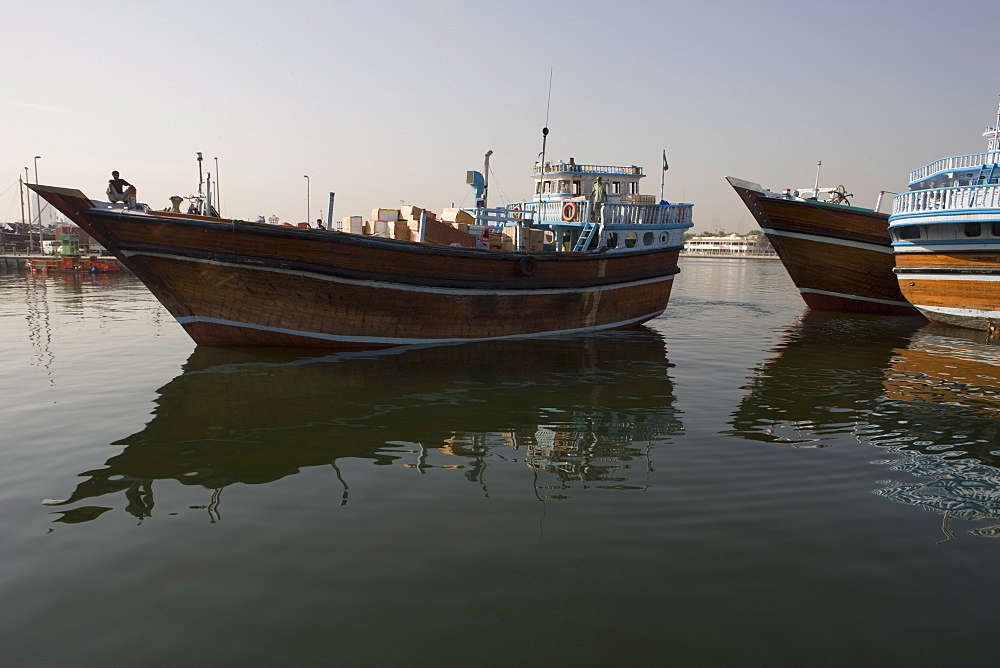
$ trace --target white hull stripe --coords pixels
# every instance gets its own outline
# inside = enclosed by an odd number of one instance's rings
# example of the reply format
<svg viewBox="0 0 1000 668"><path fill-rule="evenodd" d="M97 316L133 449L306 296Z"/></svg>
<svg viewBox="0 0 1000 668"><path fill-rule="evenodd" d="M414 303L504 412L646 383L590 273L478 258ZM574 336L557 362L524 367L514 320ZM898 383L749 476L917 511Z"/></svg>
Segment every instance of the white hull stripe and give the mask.
<svg viewBox="0 0 1000 668"><path fill-rule="evenodd" d="M805 288L799 288L800 293L812 293L853 300L869 302L890 305L910 307L909 302L901 301L879 299L829 291L820 290Z"/></svg>
<svg viewBox="0 0 1000 668"><path fill-rule="evenodd" d="M890 254L894 251L889 247L883 246L877 244L830 238L812 234L806 234L795 232L774 230L769 228L762 228L766 234L771 235L805 240L862 249L870 251Z"/></svg>
<svg viewBox="0 0 1000 668"><path fill-rule="evenodd" d="M485 289L437 287L348 278L331 276L307 271L245 265L162 253L123 251L126 256L147 256L191 262L277 273L297 276L343 284L401 291L461 296L480 295L504 295L531 296L557 294L601 292L634 287L673 280L676 274L634 281L581 288L549 288L513 290L509 289Z"/></svg>
<svg viewBox="0 0 1000 668"><path fill-rule="evenodd" d="M558 335L566 335L618 328L655 318L663 313L664 308L653 313L624 321L595 326L492 337L464 338L416 338L361 336L348 336L273 327L209 317L187 316L175 318L181 325L201 322L292 335L338 342L353 343L395 345L408 345L450 343L461 343L492 340L529 338Z"/></svg>
<svg viewBox="0 0 1000 668"><path fill-rule="evenodd" d="M975 318L987 318L1000 320L1000 311L952 308L946 307L921 305L917 304L916 307L922 311L960 317Z"/></svg>
<svg viewBox="0 0 1000 668"><path fill-rule="evenodd" d="M956 281L979 282L1000 282L1000 274L960 274L914 273L902 272L897 274L897 277L900 282L917 280L926 281Z"/></svg>

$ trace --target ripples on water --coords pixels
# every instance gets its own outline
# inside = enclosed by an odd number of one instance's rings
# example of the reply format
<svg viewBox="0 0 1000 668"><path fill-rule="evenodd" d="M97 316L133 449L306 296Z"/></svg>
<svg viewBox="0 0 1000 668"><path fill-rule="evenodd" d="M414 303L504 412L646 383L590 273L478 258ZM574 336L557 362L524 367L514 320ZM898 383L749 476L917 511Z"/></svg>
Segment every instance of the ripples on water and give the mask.
<svg viewBox="0 0 1000 668"><path fill-rule="evenodd" d="M1000 530L1000 440L997 433L1000 346L975 333L926 327L921 320L806 312L778 262L686 260L667 314L639 331L349 355L321 351L196 348L134 278L0 276L0 349L9 372L0 378L7 438L0 452L2 526L0 595L19 604L0 613L0 657L20 664L104 664L113 655L167 663L196 655L206 662L282 662L291 657L364 665L435 664L459 655L487 665L564 662L661 661L763 665L881 661L986 663L996 577L980 566L994 557ZM50 629L58 629L63 646L49 644Z"/></svg>

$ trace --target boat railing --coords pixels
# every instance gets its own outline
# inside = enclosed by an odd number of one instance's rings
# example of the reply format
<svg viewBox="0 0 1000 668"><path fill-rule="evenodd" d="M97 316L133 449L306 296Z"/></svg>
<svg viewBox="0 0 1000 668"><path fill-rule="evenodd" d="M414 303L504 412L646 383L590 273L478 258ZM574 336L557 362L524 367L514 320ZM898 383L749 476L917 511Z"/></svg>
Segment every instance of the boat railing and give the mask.
<svg viewBox="0 0 1000 668"><path fill-rule="evenodd" d="M919 190L896 195L893 199L893 215L933 211L952 211L987 208L1000 208L1000 184L989 186L969 186Z"/></svg>
<svg viewBox="0 0 1000 668"><path fill-rule="evenodd" d="M487 226L494 229L498 229L506 226L515 225L526 225L530 226L533 222L532 216L528 215L521 209L515 209L511 207L499 207L495 208L484 208L469 210L476 218L475 225Z"/></svg>
<svg viewBox="0 0 1000 668"><path fill-rule="evenodd" d="M950 157L941 159L910 172L910 183L917 182L937 173L960 169L976 168L985 165L1000 163L1000 152L989 152L976 154Z"/></svg>
<svg viewBox="0 0 1000 668"><path fill-rule="evenodd" d="M586 200L568 200L563 202L527 202L507 206L520 206L524 212L530 212L536 223L552 225L595 222L599 221L607 225L690 225L692 220L692 204L649 205L637 204L603 204L595 211L593 203Z"/></svg>
<svg viewBox="0 0 1000 668"><path fill-rule="evenodd" d="M560 163L547 163L543 165L536 164L533 168L533 175L560 173L578 173L608 175L631 175L642 176L642 168L634 165L626 167L619 166L599 165L587 165L571 163L558 162Z"/></svg>

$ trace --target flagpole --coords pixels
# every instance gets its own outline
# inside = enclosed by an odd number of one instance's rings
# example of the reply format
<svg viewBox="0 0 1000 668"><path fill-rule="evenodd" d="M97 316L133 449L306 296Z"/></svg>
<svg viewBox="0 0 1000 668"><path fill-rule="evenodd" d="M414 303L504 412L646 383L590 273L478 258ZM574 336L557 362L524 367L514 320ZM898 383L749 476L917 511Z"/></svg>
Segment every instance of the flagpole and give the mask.
<svg viewBox="0 0 1000 668"><path fill-rule="evenodd" d="M665 172L667 168L667 163L665 154L665 150L663 150L663 156L661 168L661 178L660 201L664 201L664 190Z"/></svg>

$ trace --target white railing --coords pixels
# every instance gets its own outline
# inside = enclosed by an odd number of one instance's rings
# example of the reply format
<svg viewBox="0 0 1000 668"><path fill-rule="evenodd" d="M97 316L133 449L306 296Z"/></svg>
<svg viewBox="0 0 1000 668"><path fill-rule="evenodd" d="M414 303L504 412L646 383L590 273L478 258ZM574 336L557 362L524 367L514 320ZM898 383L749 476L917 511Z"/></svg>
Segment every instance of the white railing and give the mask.
<svg viewBox="0 0 1000 668"><path fill-rule="evenodd" d="M599 215L594 215L592 201L572 201L576 209L575 214L569 222L563 219L565 202L526 202L507 206L508 211L514 212L513 206L519 206L523 215L532 217L537 224L584 223L601 221L607 225L691 225L693 204L651 205L621 204L601 204Z"/></svg>
<svg viewBox="0 0 1000 668"><path fill-rule="evenodd" d="M951 211L990 208L1000 208L1000 185L990 186L973 186L922 190L909 192L896 195L893 199L893 208L892 215L934 211Z"/></svg>
<svg viewBox="0 0 1000 668"><path fill-rule="evenodd" d="M630 166L626 167L601 165L585 165L573 163L561 163L545 163L543 172L543 166L536 164L533 169L533 175L559 173L567 172L574 173L581 173L609 175L642 175L642 168L637 166Z"/></svg>
<svg viewBox="0 0 1000 668"><path fill-rule="evenodd" d="M910 172L910 184L937 173L960 169L979 168L985 165L990 165L1000 162L1000 152L991 152L971 155L955 156L942 159Z"/></svg>

